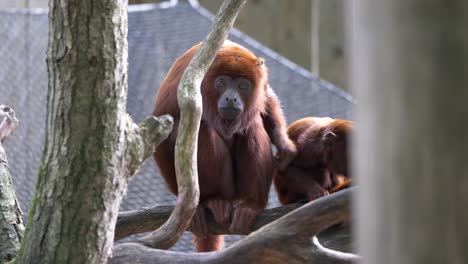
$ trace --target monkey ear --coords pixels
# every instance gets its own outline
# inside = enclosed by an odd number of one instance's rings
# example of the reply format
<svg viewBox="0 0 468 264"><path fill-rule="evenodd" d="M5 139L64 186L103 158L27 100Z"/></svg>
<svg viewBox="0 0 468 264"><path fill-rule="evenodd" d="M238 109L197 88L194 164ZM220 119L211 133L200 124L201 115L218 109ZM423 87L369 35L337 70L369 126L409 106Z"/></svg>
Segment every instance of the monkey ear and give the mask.
<svg viewBox="0 0 468 264"><path fill-rule="evenodd" d="M323 143L324 141L325 146L330 147L332 146L334 141L335 141L338 136L333 132L327 132L322 138Z"/></svg>
<svg viewBox="0 0 468 264"><path fill-rule="evenodd" d="M258 58L256 62L256 65L259 66L263 65L264 64L264 60L262 58Z"/></svg>

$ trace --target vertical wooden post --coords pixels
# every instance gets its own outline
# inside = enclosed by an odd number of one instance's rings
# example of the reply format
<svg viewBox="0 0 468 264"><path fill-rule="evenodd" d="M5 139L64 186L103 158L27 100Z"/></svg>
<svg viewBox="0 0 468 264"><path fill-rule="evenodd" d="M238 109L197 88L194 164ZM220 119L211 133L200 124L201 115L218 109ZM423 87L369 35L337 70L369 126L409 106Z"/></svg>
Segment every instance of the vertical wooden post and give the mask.
<svg viewBox="0 0 468 264"><path fill-rule="evenodd" d="M401 264L430 263L468 263L468 194L468 3L463 0L398 0L388 1L360 0L350 2L347 7L349 29L351 33L350 49L351 59L351 82L358 101L356 116L358 127L355 137L354 148L355 175L361 188L357 198L357 228L359 251L363 256L363 263L397 263Z"/></svg>

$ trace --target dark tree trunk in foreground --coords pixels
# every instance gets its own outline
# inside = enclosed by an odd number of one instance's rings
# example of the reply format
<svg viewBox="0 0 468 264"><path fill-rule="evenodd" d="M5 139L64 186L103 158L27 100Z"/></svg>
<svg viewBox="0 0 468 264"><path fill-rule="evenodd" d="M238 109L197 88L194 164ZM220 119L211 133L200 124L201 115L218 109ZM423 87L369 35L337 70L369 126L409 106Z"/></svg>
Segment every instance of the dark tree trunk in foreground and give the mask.
<svg viewBox="0 0 468 264"><path fill-rule="evenodd" d="M358 98L357 113L358 129L356 135L356 173L361 190L358 194L358 230L360 249L365 263L395 263L404 264L427 263L468 263L468 228L467 224L468 214L468 107L468 4L467 0L399 0L387 1L359 0L348 6L348 12L352 17L351 25L352 84Z"/></svg>
<svg viewBox="0 0 468 264"><path fill-rule="evenodd" d="M17 254L23 234L24 227L23 223L22 214L16 196L11 176L8 169L8 164L5 151L2 145L2 143L9 134L16 128L18 121L15 116L15 112L10 108L0 104L0 263L3 263L12 259Z"/></svg>
<svg viewBox="0 0 468 264"><path fill-rule="evenodd" d="M161 120L150 117L138 128L125 112L127 88L127 1L51 0L49 19L49 44L47 54L47 64L49 76L45 146L36 188L28 218L24 241L17 259L18 263L105 263L113 245L113 236L119 205L129 177L133 175L144 158L151 154L155 145L166 137L172 127L172 119L166 117Z"/></svg>

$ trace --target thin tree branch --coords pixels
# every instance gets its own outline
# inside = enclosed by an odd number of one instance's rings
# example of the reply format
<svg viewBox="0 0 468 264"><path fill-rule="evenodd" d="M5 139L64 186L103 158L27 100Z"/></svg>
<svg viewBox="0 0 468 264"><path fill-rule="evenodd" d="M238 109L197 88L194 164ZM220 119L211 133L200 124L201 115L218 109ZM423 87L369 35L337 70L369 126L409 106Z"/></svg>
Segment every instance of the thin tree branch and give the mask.
<svg viewBox="0 0 468 264"><path fill-rule="evenodd" d="M140 241L144 245L156 248L166 249L172 247L179 239L187 228L198 205L199 199L199 193L197 167L197 153L198 135L202 111L202 99L200 89L200 85L205 74L211 65L217 52L224 42L239 12L246 0L225 0L216 17L210 32L205 40L190 62L181 79L178 86L178 99L180 111L180 117L178 134L175 149L175 164L178 189L177 203L170 217L160 228L149 235L142 238Z"/></svg>
<svg viewBox="0 0 468 264"><path fill-rule="evenodd" d="M261 228L224 250L208 253L185 253L157 250L144 247L138 244L126 243L114 246L114 254L109 263L116 264L133 262L138 263L204 263L208 264L241 263L290 263L294 264L305 263L333 263L340 264L357 262L361 259L354 254L339 252L322 247L315 237L319 232L331 226L341 222L347 222L350 216L350 204L351 196L355 191L354 187L311 202L287 214L275 221Z"/></svg>
<svg viewBox="0 0 468 264"><path fill-rule="evenodd" d="M16 118L15 111L11 108L7 106L3 105L0 105L0 117L2 120L0 124L0 142L4 142L2 141L11 134L16 128L18 124L18 120Z"/></svg>

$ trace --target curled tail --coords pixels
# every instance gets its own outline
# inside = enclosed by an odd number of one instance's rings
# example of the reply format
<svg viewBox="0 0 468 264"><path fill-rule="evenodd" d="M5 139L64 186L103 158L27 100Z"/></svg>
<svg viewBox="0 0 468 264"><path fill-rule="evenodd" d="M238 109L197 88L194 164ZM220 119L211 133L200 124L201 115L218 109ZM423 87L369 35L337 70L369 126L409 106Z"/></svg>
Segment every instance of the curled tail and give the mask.
<svg viewBox="0 0 468 264"><path fill-rule="evenodd" d="M193 236L193 240L197 252L206 252L219 250L223 248L224 242L224 237L221 235L208 235L204 237L199 237L195 235Z"/></svg>

